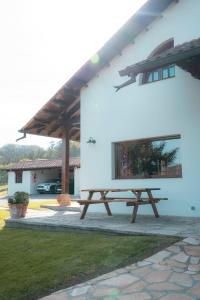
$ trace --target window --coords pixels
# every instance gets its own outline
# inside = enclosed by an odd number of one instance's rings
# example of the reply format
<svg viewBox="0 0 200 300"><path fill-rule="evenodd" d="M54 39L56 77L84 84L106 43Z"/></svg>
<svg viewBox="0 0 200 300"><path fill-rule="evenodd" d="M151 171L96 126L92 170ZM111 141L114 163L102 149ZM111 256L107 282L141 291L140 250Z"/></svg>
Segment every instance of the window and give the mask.
<svg viewBox="0 0 200 300"><path fill-rule="evenodd" d="M23 174L22 170L18 170L16 171L15 172L15 183L22 183L22 172Z"/></svg>
<svg viewBox="0 0 200 300"><path fill-rule="evenodd" d="M142 84L149 83L161 80L175 77L175 65L169 65L156 69L154 69L150 71L143 74L142 77ZM151 54L148 58L150 58L158 55L174 47L174 41L175 40L171 39L167 41L166 41L156 48Z"/></svg>
<svg viewBox="0 0 200 300"><path fill-rule="evenodd" d="M115 152L115 179L129 179L133 178L137 179L154 178L167 178L182 177L182 168L180 160L180 135L175 135L171 136L143 139L123 142L119 142L114 144Z"/></svg>
<svg viewBox="0 0 200 300"><path fill-rule="evenodd" d="M175 66L173 65L172 65L162 68L149 72L145 73L143 79L143 83L149 83L161 80L170 78L175 77Z"/></svg>

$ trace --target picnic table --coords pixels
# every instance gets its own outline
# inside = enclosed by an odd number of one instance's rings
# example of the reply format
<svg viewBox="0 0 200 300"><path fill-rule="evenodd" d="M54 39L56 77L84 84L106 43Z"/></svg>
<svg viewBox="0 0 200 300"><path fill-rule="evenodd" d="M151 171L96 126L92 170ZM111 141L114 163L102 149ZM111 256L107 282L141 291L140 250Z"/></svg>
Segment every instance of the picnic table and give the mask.
<svg viewBox="0 0 200 300"><path fill-rule="evenodd" d="M84 207L81 214L80 219L84 219L85 216L88 209L89 205L96 204L104 204L105 207L108 215L112 216L111 210L109 205L110 203L119 202L125 203L128 206L133 206L133 209L131 219L131 223L134 223L136 219L139 206L141 205L145 205L147 204L152 206L153 212L156 218L160 217L159 216L158 211L156 205L160 200L169 200L166 198L161 198L153 197L152 191L159 190L161 189L159 188L141 188L119 189L107 188L105 189L85 189L81 191L84 192L88 192L88 196L86 200L80 200L77 202L81 205L84 205ZM108 193L120 193L123 192L131 192L133 196L125 197L120 197L116 196L108 197ZM94 199L93 200L93 195L97 193L101 194L98 200ZM143 194L145 194L145 197L143 197Z"/></svg>

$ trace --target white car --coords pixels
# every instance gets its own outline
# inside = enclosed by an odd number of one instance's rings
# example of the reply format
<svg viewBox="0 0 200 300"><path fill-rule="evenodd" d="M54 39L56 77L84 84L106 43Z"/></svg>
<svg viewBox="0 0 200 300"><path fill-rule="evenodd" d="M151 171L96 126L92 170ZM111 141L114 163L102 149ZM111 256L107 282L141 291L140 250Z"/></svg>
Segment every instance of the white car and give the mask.
<svg viewBox="0 0 200 300"><path fill-rule="evenodd" d="M43 193L51 193L53 194L57 192L57 186L59 186L61 184L59 179L55 179L57 180L51 180L48 182L42 183L37 185L37 189L38 193L42 194Z"/></svg>

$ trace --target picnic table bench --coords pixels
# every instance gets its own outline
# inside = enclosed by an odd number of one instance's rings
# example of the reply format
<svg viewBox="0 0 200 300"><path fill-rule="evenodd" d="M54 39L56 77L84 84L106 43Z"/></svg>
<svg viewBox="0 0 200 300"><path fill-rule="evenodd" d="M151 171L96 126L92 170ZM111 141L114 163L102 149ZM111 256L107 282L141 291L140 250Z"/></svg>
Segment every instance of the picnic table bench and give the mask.
<svg viewBox="0 0 200 300"><path fill-rule="evenodd" d="M135 188L133 189L85 189L81 191L84 192L88 192L89 194L87 199L85 200L80 200L77 202L81 205L84 205L84 207L81 214L80 219L84 219L85 216L88 209L89 205L96 204L104 204L105 207L108 215L112 217L111 209L110 211L109 203L115 203L120 202L124 203L128 206L133 206L133 210L131 218L131 223L134 223L136 219L139 206L142 205L151 205L155 216L157 219L159 216L158 211L156 205L160 200L168 200L168 198L154 197L153 198L152 191L156 190L160 190L160 188ZM116 193L125 192L132 192L132 193L134 197L117 197L119 196L111 197L107 197L107 194L112 192ZM101 197L98 200L92 199L94 193L100 193ZM142 197L142 193L146 193L146 197Z"/></svg>

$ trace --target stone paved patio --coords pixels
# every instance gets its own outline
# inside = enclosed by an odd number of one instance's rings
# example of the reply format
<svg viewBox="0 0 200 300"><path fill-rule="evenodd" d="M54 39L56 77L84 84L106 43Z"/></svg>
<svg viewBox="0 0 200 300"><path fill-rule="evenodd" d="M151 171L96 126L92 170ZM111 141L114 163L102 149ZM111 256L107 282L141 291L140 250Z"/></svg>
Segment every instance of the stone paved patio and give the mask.
<svg viewBox="0 0 200 300"><path fill-rule="evenodd" d="M27 217L24 219L12 220L8 219L5 224L9 227L20 227L41 228L57 230L67 230L71 229L84 230L92 230L125 234L146 234L167 235L171 235L183 237L193 236L194 237L200 238L200 218L189 218L177 217L161 216L158 220L153 216L145 216L139 215L137 218L136 223L130 224L130 215L114 215L110 217L105 214L98 213L88 213L84 220L80 220L80 213L76 211L53 211L49 210L43 211L37 211L29 210Z"/></svg>
<svg viewBox="0 0 200 300"><path fill-rule="evenodd" d="M51 295L41 298L41 300L101 300L115 299L118 300L154 300L158 299L165 300L196 300L200 299L200 239L188 238L173 245L142 261L121 269L109 273L93 279L86 282L57 292Z"/></svg>

